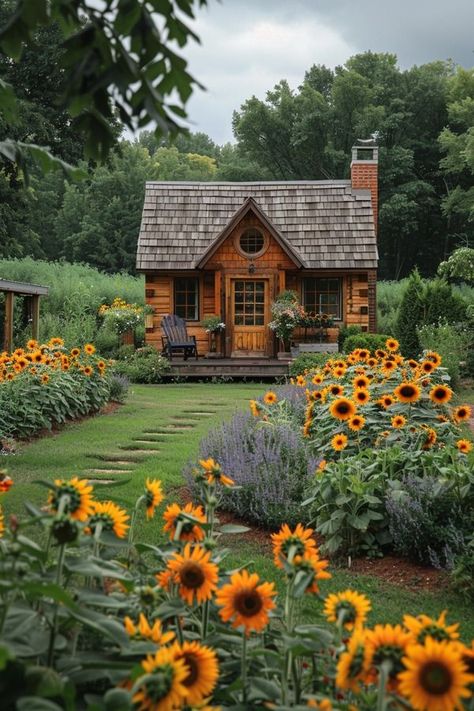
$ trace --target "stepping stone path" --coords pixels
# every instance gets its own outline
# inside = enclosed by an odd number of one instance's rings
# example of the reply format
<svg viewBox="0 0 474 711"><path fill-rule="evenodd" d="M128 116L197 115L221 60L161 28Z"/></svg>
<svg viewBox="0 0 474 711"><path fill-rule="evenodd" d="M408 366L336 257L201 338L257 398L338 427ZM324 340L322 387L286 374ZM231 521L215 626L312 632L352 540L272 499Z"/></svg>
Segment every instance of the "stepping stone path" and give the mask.
<svg viewBox="0 0 474 711"><path fill-rule="evenodd" d="M92 467L86 471L94 475L126 475L133 474L134 467L146 458L160 453L161 449L158 445L165 443L169 437L177 436L196 427L201 417L211 417L217 413L219 407L223 407L226 403L218 402L190 402L188 407L193 409L182 410L182 414L173 415L170 419L169 423L159 427L145 431L133 438L130 444L118 445L119 453L88 455L91 459L100 460L101 466ZM88 480L94 484L108 484L116 482L117 478L107 478L92 478ZM198 409L202 405L205 409Z"/></svg>

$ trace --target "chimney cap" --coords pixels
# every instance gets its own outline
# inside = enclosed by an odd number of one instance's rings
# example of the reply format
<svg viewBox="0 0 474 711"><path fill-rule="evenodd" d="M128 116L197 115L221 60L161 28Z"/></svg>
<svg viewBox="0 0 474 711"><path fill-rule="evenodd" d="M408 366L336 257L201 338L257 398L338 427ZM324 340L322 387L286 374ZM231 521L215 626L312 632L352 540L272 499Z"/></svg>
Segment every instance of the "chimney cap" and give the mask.
<svg viewBox="0 0 474 711"><path fill-rule="evenodd" d="M373 134L370 139L357 139L352 148L352 163L357 162L363 162L378 163L378 155L377 134Z"/></svg>

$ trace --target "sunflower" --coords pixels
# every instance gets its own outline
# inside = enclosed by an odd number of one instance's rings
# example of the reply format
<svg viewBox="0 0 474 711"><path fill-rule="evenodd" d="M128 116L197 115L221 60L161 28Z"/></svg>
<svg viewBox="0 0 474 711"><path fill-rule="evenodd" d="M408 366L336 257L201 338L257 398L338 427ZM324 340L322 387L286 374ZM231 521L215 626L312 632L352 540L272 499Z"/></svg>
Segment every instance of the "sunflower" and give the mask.
<svg viewBox="0 0 474 711"><path fill-rule="evenodd" d="M329 622L341 622L345 629L350 630L362 627L371 608L371 604L368 598L364 595L351 590L347 590L340 593L334 593L327 596L324 606L324 613Z"/></svg>
<svg viewBox="0 0 474 711"><path fill-rule="evenodd" d="M332 396L337 397L341 396L342 395L344 391L344 387L341 385L337 384L333 384L328 387L328 391Z"/></svg>
<svg viewBox="0 0 474 711"><path fill-rule="evenodd" d="M249 405L250 405L250 409L253 416L256 417L260 416L262 410L261 406L259 402L255 400L250 400Z"/></svg>
<svg viewBox="0 0 474 711"><path fill-rule="evenodd" d="M457 440L456 445L459 451L464 454L468 454L472 449L473 447L472 442L466 439L461 439Z"/></svg>
<svg viewBox="0 0 474 711"><path fill-rule="evenodd" d="M205 537L204 529L199 524L206 524L206 517L203 509L201 505L195 506L190 502L182 508L176 503L170 504L164 512L163 517L166 523L163 528L163 532L168 532L172 541L175 537L178 523L181 524L179 539L180 541L195 542L202 541ZM188 516L196 520L189 520Z"/></svg>
<svg viewBox="0 0 474 711"><path fill-rule="evenodd" d="M355 377L352 382L353 384L354 389L366 389L370 384L370 380L366 375L360 374Z"/></svg>
<svg viewBox="0 0 474 711"><path fill-rule="evenodd" d="M296 379L296 385L300 387L305 387L306 385L306 381L304 376L302 375L298 375Z"/></svg>
<svg viewBox="0 0 474 711"><path fill-rule="evenodd" d="M437 439L437 435L436 431L432 428L422 425L423 429L425 430L426 434L423 446L423 449L428 449L432 447L436 443Z"/></svg>
<svg viewBox="0 0 474 711"><path fill-rule="evenodd" d="M146 513L147 519L153 518L156 507L163 501L164 496L162 489L161 481L157 479L151 480L147 478L145 486L145 492Z"/></svg>
<svg viewBox="0 0 474 711"><path fill-rule="evenodd" d="M99 524L103 525L101 530L108 531L112 530L118 538L124 538L129 527L126 522L129 518L127 512L112 501L107 501L101 502L93 501L93 512L90 517L89 522L89 527L93 533Z"/></svg>
<svg viewBox="0 0 474 711"><path fill-rule="evenodd" d="M393 360L389 360L387 359L382 362L382 371L384 375L388 377L391 373L395 371L397 367L397 365Z"/></svg>
<svg viewBox="0 0 474 711"><path fill-rule="evenodd" d="M337 433L331 440L331 444L332 448L336 451L341 451L346 448L348 443L348 439L346 435L342 433Z"/></svg>
<svg viewBox="0 0 474 711"><path fill-rule="evenodd" d="M200 465L204 471L204 475L210 485L211 484L219 483L227 487L231 487L234 485L234 481L223 473L219 464L212 458L208 458L207 460L199 460Z"/></svg>
<svg viewBox="0 0 474 711"><path fill-rule="evenodd" d="M82 372L88 377L90 377L93 373L93 368L90 366L85 366Z"/></svg>
<svg viewBox="0 0 474 711"><path fill-rule="evenodd" d="M74 477L70 480L54 480L55 488L50 492L48 502L53 512L57 512L62 498L67 497L63 503L62 512L69 515L76 520L85 521L94 510L94 502L92 496L93 488L87 480Z"/></svg>
<svg viewBox="0 0 474 711"><path fill-rule="evenodd" d="M318 464L317 469L317 473L325 470L327 465L327 460L325 459L321 459Z"/></svg>
<svg viewBox="0 0 474 711"><path fill-rule="evenodd" d="M44 373L41 377L41 383L43 384L47 384L49 382L49 378L50 379L48 374Z"/></svg>
<svg viewBox="0 0 474 711"><path fill-rule="evenodd" d="M309 399L314 402L319 401L325 402L326 392L325 390L322 391L317 389L310 392L308 398Z"/></svg>
<svg viewBox="0 0 474 711"><path fill-rule="evenodd" d="M39 345L37 341L33 339L29 339L31 340L28 340L26 345L27 349L31 351L37 349Z"/></svg>
<svg viewBox="0 0 474 711"><path fill-rule="evenodd" d="M321 385L324 380L324 376L321 374L318 374L314 375L311 382L315 385Z"/></svg>
<svg viewBox="0 0 474 711"><path fill-rule="evenodd" d="M336 378L341 378L345 375L346 371L346 367L345 366L343 367L337 367L332 370L332 375Z"/></svg>
<svg viewBox="0 0 474 711"><path fill-rule="evenodd" d="M375 354L376 357L380 360L386 358L387 354L383 349L376 349Z"/></svg>
<svg viewBox="0 0 474 711"><path fill-rule="evenodd" d="M369 671L367 681L375 682L377 673L384 662L390 662L389 673L389 680L392 686L395 685L397 676L404 668L402 661L409 644L413 643L413 639L411 634L405 630L398 624L394 626L390 624L383 625L379 624L372 630L366 630L366 648Z"/></svg>
<svg viewBox="0 0 474 711"><path fill-rule="evenodd" d="M364 349L358 349L357 358L361 361L365 361L370 357L370 353L368 350Z"/></svg>
<svg viewBox="0 0 474 711"><path fill-rule="evenodd" d="M414 370L418 368L418 363L416 360L412 359L408 359L406 362L409 368L413 370Z"/></svg>
<svg viewBox="0 0 474 711"><path fill-rule="evenodd" d="M402 415L395 415L391 420L391 426L396 429L400 429L404 427L406 423L406 418Z"/></svg>
<svg viewBox="0 0 474 711"><path fill-rule="evenodd" d="M385 345L388 351L393 352L394 352L398 351L399 347L399 343L396 339L392 338L388 338L385 343Z"/></svg>
<svg viewBox="0 0 474 711"><path fill-rule="evenodd" d="M187 676L184 680L183 683L186 688L186 697L185 702L186 706L194 707L200 705L205 699L211 695L216 684L219 674L219 667L216 652L210 648L201 644L196 641L185 641L181 644L175 643L172 648L175 660L183 660L187 669Z"/></svg>
<svg viewBox="0 0 474 711"><path fill-rule="evenodd" d="M436 385L430 390L429 395L431 401L435 404L444 404L448 402L452 398L453 392L450 388L444 385Z"/></svg>
<svg viewBox="0 0 474 711"><path fill-rule="evenodd" d="M86 343L84 347L84 351L89 355L91 355L95 353L96 349L94 345L89 343Z"/></svg>
<svg viewBox="0 0 474 711"><path fill-rule="evenodd" d="M451 625L446 625L446 611L443 611L436 620L422 613L416 617L409 615L404 615L403 620L403 625L410 632L415 642L423 645L428 635L437 641L454 641L458 639L459 635L458 631L459 623Z"/></svg>
<svg viewBox="0 0 474 711"><path fill-rule="evenodd" d="M316 551L302 556L295 556L293 560L295 567L298 571L302 571L312 576L310 581L304 591L311 594L319 594L320 591L318 581L324 579L329 579L333 576L325 569L330 565L328 561L319 557L319 553Z"/></svg>
<svg viewBox="0 0 474 711"><path fill-rule="evenodd" d="M198 545L192 548L190 543L187 543L182 554L176 553L168 562L167 568L173 574L174 582L178 584L180 596L191 606L195 600L200 604L205 601L211 599L213 594L217 587L218 575L218 567L210 561L211 553Z"/></svg>
<svg viewBox="0 0 474 711"><path fill-rule="evenodd" d="M124 623L125 629L129 636L138 640L150 640L156 644L164 645L171 641L176 637L173 631L163 632L160 620L156 618L151 626L149 622L143 613L140 613L138 622L135 624L130 617L126 616L124 619Z"/></svg>
<svg viewBox="0 0 474 711"><path fill-rule="evenodd" d="M462 698L470 698L471 692L468 687L474 680L474 676L467 673L467 668L462 659L462 652L459 645L446 642L439 642L428 637L423 645L413 645L408 647L406 656L402 659L405 669L398 675L399 685L399 692L408 699L413 708L420 711L449 711L463 707Z"/></svg>
<svg viewBox="0 0 474 711"><path fill-rule="evenodd" d="M425 355L425 359L430 361L433 362L436 367L440 366L442 362L442 358L440 354L438 352L434 351L427 351Z"/></svg>
<svg viewBox="0 0 474 711"><path fill-rule="evenodd" d="M274 562L277 567L283 569L285 562L292 563L295 556L309 555L316 552L316 544L313 538L313 529L309 528L305 528L298 522L293 532L285 522L282 526L279 532L271 534L271 538L273 547Z"/></svg>
<svg viewBox="0 0 474 711"><path fill-rule="evenodd" d="M385 409L387 409L393 405L395 401L393 397L390 395L384 395L378 400L378 404L382 406Z"/></svg>
<svg viewBox="0 0 474 711"><path fill-rule="evenodd" d="M428 360L426 360L421 363L419 367L421 372L425 374L429 374L435 370L435 366L433 362Z"/></svg>
<svg viewBox="0 0 474 711"><path fill-rule="evenodd" d="M72 349L70 353L71 357L76 358L80 355L80 349L76 347Z"/></svg>
<svg viewBox="0 0 474 711"><path fill-rule="evenodd" d="M132 699L135 706L141 711L171 711L178 708L182 708L185 704L185 697L187 690L184 682L189 674L184 659L176 659L174 651L169 647L163 647L153 654L149 655L140 663L144 673L133 684L134 693ZM143 676L143 682L139 681Z"/></svg>
<svg viewBox="0 0 474 711"><path fill-rule="evenodd" d="M365 418L362 416L356 414L349 420L348 424L349 428L353 431L357 431L361 430L364 426L366 422Z"/></svg>
<svg viewBox="0 0 474 711"><path fill-rule="evenodd" d="M216 595L216 604L223 609L219 610L220 618L225 622L231 622L234 629L243 626L247 635L252 631L260 632L268 624L270 611L277 606L272 598L277 594L274 588L274 583L260 583L260 577L255 573L250 574L245 570L231 574L230 582L219 589Z"/></svg>
<svg viewBox="0 0 474 711"><path fill-rule="evenodd" d="M13 481L5 472L5 470L0 470L0 494L8 492L9 490L13 485Z"/></svg>
<svg viewBox="0 0 474 711"><path fill-rule="evenodd" d="M335 418L342 421L347 420L351 418L355 415L356 411L356 407L354 403L350 400L342 397L337 399L330 405L329 410L330 414Z"/></svg>
<svg viewBox="0 0 474 711"><path fill-rule="evenodd" d="M453 419L458 423L467 420L471 417L472 412L472 408L466 404L457 407L453 412Z"/></svg>
<svg viewBox="0 0 474 711"><path fill-rule="evenodd" d="M56 337L52 337L48 343L48 347L54 348L63 347L64 345L64 341L62 338Z"/></svg>
<svg viewBox="0 0 474 711"><path fill-rule="evenodd" d="M275 404L278 400L277 395L272 391L268 391L264 396L263 400L266 405L270 405Z"/></svg>
<svg viewBox="0 0 474 711"><path fill-rule="evenodd" d="M358 694L360 690L359 682L365 678L368 668L368 664L366 648L366 632L361 628L355 630L350 639L346 650L340 656L337 663L335 684L339 689L350 690Z"/></svg>
<svg viewBox="0 0 474 711"><path fill-rule="evenodd" d="M362 405L367 403L370 399L370 395L369 390L368 390L364 388L360 388L360 389L355 390L353 394L353 398L358 404Z"/></svg>
<svg viewBox="0 0 474 711"><path fill-rule="evenodd" d="M414 403L419 399L421 392L419 387L416 383L412 382L402 382L399 386L395 388L394 393L395 397L400 401L406 403Z"/></svg>

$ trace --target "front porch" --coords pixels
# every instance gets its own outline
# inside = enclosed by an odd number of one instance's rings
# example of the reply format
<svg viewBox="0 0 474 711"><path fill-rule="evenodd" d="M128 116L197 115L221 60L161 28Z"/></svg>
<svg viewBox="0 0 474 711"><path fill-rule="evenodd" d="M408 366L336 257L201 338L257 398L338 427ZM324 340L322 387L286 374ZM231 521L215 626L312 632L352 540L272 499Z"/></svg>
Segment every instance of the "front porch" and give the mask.
<svg viewBox="0 0 474 711"><path fill-rule="evenodd" d="M289 372L288 366L291 360L281 360L269 358L246 358L200 358L196 361L191 359L187 360L174 358L170 363L171 369L169 377L203 378L207 379L224 376L237 378L262 379L273 379L288 376Z"/></svg>

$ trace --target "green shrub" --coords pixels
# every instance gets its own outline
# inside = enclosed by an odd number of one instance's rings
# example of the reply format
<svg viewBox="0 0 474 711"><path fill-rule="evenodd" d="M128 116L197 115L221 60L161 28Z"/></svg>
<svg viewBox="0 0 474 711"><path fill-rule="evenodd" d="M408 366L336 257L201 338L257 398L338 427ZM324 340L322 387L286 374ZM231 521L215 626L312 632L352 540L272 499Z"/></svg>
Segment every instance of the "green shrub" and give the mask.
<svg viewBox="0 0 474 711"><path fill-rule="evenodd" d="M338 348L340 352L344 352L344 344L346 339L351 336L357 335L362 333L362 328L358 325L354 325L344 326L344 325L340 327L338 335Z"/></svg>
<svg viewBox="0 0 474 711"><path fill-rule="evenodd" d="M324 366L329 358L333 357L333 354L323 353L301 353L295 360L290 363L289 370L290 375L294 377L303 373L307 370Z"/></svg>
<svg viewBox="0 0 474 711"><path fill-rule="evenodd" d="M455 558L453 570L451 572L452 580L454 589L459 592L468 600L474 602L474 533L469 538L464 552Z"/></svg>
<svg viewBox="0 0 474 711"><path fill-rule="evenodd" d="M472 343L472 332L459 326L451 325L447 323L441 323L437 325L432 324L425 325L418 329L418 335L421 347L426 350L436 350L442 357L443 366L447 369L452 383L455 387L459 382L461 371L461 363L466 361L471 350L470 346Z"/></svg>
<svg viewBox="0 0 474 711"><path fill-rule="evenodd" d="M426 324L438 323L439 321L450 322L458 322L466 320L466 301L458 294L453 292L451 285L447 282L441 279L434 279L426 283L424 295L425 311L423 322Z"/></svg>
<svg viewBox="0 0 474 711"><path fill-rule="evenodd" d="M344 352L348 353L357 348L367 349L373 353L378 349L385 349L385 345L386 341L389 336L382 334L363 333L350 336L344 341Z"/></svg>
<svg viewBox="0 0 474 711"><path fill-rule="evenodd" d="M415 269L410 276L400 306L396 324L395 335L400 343L400 352L407 358L417 358L421 349L417 329L424 321L425 306L424 295L424 285L417 269Z"/></svg>
<svg viewBox="0 0 474 711"><path fill-rule="evenodd" d="M162 376L170 371L170 365L167 359L162 356L154 347L146 347L137 350L131 355L122 360L117 361L115 365L115 371L124 376L134 383L158 383L162 381Z"/></svg>
<svg viewBox="0 0 474 711"><path fill-rule="evenodd" d="M128 393L129 385L129 380L124 376L117 373L111 373L109 380L109 398L112 402L123 403L125 402Z"/></svg>
<svg viewBox="0 0 474 711"><path fill-rule="evenodd" d="M377 283L377 331L384 333L396 334L396 322L400 305L402 300L403 294L406 288L407 279L397 281L382 281Z"/></svg>

